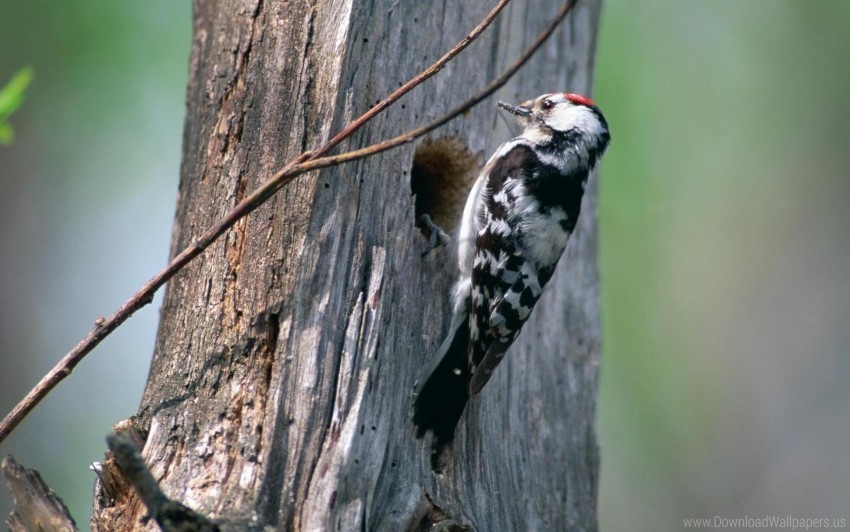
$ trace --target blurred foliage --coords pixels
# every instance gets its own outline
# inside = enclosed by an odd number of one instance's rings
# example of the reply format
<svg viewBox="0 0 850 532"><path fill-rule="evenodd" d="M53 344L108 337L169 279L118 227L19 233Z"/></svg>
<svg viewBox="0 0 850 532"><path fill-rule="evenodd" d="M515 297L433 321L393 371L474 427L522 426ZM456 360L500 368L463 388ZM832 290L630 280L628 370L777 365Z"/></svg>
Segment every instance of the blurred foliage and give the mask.
<svg viewBox="0 0 850 532"><path fill-rule="evenodd" d="M7 145L12 143L14 139L14 132L12 126L8 121L9 117L21 106L25 98L27 88L31 82L34 76L34 72L31 66L20 70L14 74L12 78L4 87L0 88L0 145Z"/></svg>
<svg viewBox="0 0 850 532"><path fill-rule="evenodd" d="M611 124L613 142L600 176L600 254L603 327L603 361L599 402L599 423L602 463L600 519L603 530L681 530L687 517L791 515L801 518L847 518L846 495L850 490L850 396L846 384L850 371L850 286L845 277L850 253L850 219L845 203L850 196L850 153L847 149L850 109L849 2L805 2L767 0L692 2L606 0L597 59L596 98Z"/></svg>

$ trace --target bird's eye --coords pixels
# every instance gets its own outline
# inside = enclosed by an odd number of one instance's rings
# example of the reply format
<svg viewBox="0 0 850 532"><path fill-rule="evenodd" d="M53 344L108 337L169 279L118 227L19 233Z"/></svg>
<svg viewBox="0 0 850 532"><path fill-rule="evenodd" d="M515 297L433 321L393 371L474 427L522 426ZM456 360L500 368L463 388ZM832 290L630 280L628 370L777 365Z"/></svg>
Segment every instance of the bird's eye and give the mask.
<svg viewBox="0 0 850 532"><path fill-rule="evenodd" d="M543 109L545 110L549 110L553 108L555 104L554 103L553 101L549 100L543 100L542 104L541 104Z"/></svg>

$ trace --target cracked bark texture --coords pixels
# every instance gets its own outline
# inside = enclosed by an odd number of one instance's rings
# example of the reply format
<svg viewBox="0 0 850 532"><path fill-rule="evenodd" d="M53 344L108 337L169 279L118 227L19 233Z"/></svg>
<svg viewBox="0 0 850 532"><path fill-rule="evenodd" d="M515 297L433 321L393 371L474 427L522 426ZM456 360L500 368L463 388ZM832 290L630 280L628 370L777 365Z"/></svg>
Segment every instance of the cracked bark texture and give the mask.
<svg viewBox="0 0 850 532"><path fill-rule="evenodd" d="M143 455L166 494L220 523L223 529L365 530L594 530L599 461L593 423L600 345L596 259L596 184L592 177L579 226L550 286L505 362L463 415L446 472L436 476L430 469L428 441L416 440L409 417L413 384L433 358L449 320L450 255L442 248L420 257L428 242L416 227L410 180L415 144L362 161L301 176L253 214L241 221L168 285L148 381L136 422L146 438ZM479 22L494 1L420 2L405 0L196 0L182 163L172 249L174 255L294 155L323 143L329 136L438 57ZM354 149L391 136L440 115L482 87L529 44L559 6L547 0L516 0L477 41L441 72L363 128L340 148ZM498 98L514 102L557 90L590 93L600 2L585 0ZM481 161L512 135L490 100L432 135L430 141L449 136ZM98 509L91 523L97 531L142 527L143 506L131 498ZM437 191L436 200L459 213L461 197Z"/></svg>

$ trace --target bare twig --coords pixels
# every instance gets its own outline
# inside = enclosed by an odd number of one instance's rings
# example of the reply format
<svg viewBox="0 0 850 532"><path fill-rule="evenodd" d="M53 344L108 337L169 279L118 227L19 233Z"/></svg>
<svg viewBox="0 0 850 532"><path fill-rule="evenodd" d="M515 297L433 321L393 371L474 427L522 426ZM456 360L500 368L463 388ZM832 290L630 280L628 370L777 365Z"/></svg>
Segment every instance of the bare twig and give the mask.
<svg viewBox="0 0 850 532"><path fill-rule="evenodd" d="M356 150L336 155L312 159L288 165L276 173L244 200L201 238L221 227L220 231L216 232L216 237L234 224L240 218L257 207L297 176L303 173L360 159L383 152L410 142L436 129L460 115L490 96L501 87L520 69L549 37L574 6L578 0L568 0L524 54L483 90L438 119L390 139ZM241 212L241 205L247 212Z"/></svg>
<svg viewBox="0 0 850 532"><path fill-rule="evenodd" d="M352 134L379 113L390 106L408 92L443 69L446 64L476 39L491 23L511 0L500 0L487 16L464 38L432 65L397 89L387 97L358 118L353 121L323 146L311 153L311 159L318 158L337 145Z"/></svg>
<svg viewBox="0 0 850 532"><path fill-rule="evenodd" d="M452 120L491 95L508 81L537 50L572 9L578 0L568 0L534 42L519 59L482 91L437 120L393 138L361 149L332 156L320 157L414 87L435 74L484 30L509 0L502 0L484 20L463 40L435 63L350 124L326 144L315 151L303 153L288 163L170 261L166 267L146 283L109 318L96 320L94 327L14 408L0 423L0 443L17 425L59 382L69 375L76 365L107 336L143 306L151 302L155 292L239 220L250 213L298 175L310 171L360 159L406 144Z"/></svg>
<svg viewBox="0 0 850 532"><path fill-rule="evenodd" d="M531 57L537 50L549 37L574 6L578 0L568 0L561 9L522 56L484 89L448 113L430 123L402 134L393 138L356 150L336 155L306 161L295 166L287 173L285 168L276 174L266 183L271 183L277 180L281 181L273 192L291 180L297 175L309 171L353 161L377 154L413 141L418 138L438 128L464 113L490 96L505 84ZM258 192L264 187L259 187Z"/></svg>
<svg viewBox="0 0 850 532"><path fill-rule="evenodd" d="M405 84L351 123L324 145L314 151L303 153L289 162L283 169L265 183L253 194L238 204L217 223L199 237L188 247L172 259L166 267L147 282L108 319L100 318L96 320L94 328L45 375L0 423L0 442L2 442L29 412L62 380L69 375L75 366L106 337L139 309L152 301L155 292L211 244L237 221L255 209L283 185L270 188L275 179L295 169L298 164L320 157L352 134L375 115L385 109L415 87L434 75L482 33L511 0L500 0L487 16L462 40L433 64Z"/></svg>

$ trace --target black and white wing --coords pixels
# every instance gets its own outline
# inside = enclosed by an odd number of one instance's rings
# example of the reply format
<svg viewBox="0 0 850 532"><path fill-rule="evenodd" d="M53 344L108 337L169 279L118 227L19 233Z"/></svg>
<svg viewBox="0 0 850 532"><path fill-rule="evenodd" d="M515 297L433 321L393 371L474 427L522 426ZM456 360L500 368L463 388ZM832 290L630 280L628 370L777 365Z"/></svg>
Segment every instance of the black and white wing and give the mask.
<svg viewBox="0 0 850 532"><path fill-rule="evenodd" d="M470 341L469 364L472 375L469 392L473 395L479 392L489 379L493 371L517 336L542 292L543 285L551 276L551 269L540 270L535 263L525 240L528 229L526 221L529 207L527 184L533 173L540 164L533 150L523 144L514 144L497 162L489 173L481 195L478 214L480 229L476 239L472 275L470 315Z"/></svg>

